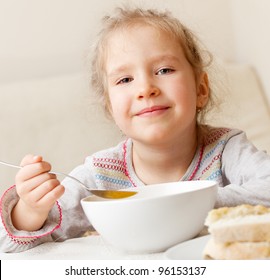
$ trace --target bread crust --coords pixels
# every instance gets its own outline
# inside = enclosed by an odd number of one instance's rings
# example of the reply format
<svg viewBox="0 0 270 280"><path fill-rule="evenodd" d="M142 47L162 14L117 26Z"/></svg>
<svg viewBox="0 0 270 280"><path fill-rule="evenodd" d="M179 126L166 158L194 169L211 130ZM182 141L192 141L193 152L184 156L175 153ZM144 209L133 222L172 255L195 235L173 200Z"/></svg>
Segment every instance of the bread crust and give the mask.
<svg viewBox="0 0 270 280"><path fill-rule="evenodd" d="M270 259L270 242L243 242L225 243L221 243L217 242L212 238L210 238L206 245L204 249L203 254L204 259L228 260L237 260L260 259Z"/></svg>
<svg viewBox="0 0 270 280"><path fill-rule="evenodd" d="M205 223L211 236L204 249L203 254L204 259L236 260L253 259L270 259L270 209L260 205L253 206L244 204L234 207L225 207L213 210L208 213Z"/></svg>
<svg viewBox="0 0 270 280"><path fill-rule="evenodd" d="M208 230L216 242L260 242L265 241L270 242L270 209L260 205L255 206L247 205L239 205L241 206L231 207L232 208L225 207L217 209L210 211L207 217L205 224L208 225Z"/></svg>
<svg viewBox="0 0 270 280"><path fill-rule="evenodd" d="M244 204L234 207L223 207L216 209L211 210L208 214L205 223L206 226L210 226L216 222L223 220L225 220L254 215L258 216L270 213L270 208L264 207L266 206L258 205L254 206L246 204Z"/></svg>

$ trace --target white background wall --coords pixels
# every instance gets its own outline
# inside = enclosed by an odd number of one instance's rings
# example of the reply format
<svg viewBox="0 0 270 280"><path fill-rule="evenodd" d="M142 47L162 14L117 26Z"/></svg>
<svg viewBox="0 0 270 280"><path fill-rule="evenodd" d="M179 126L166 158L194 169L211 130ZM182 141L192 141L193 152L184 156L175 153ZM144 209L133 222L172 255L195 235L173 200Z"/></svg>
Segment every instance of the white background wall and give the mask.
<svg viewBox="0 0 270 280"><path fill-rule="evenodd" d="M270 24L270 1L266 0L154 0L133 1L113 0L102 1L98 0L0 0L0 83L9 83L18 80L76 72L84 69L85 55L88 47L95 35L101 16L119 3L132 2L138 3L148 7L159 7L169 9L185 23L198 32L199 36L214 54L226 60L252 64L261 78L262 85L270 101L270 80L268 79L270 70L270 61L268 53L270 48L270 33L267 29Z"/></svg>
<svg viewBox="0 0 270 280"><path fill-rule="evenodd" d="M256 70L261 80L263 89L267 95L269 103L270 101L270 56L269 52L270 48L270 34L269 30L270 24L270 0L230 0L230 7L233 30L234 54L231 60L242 62L246 62L252 64Z"/></svg>

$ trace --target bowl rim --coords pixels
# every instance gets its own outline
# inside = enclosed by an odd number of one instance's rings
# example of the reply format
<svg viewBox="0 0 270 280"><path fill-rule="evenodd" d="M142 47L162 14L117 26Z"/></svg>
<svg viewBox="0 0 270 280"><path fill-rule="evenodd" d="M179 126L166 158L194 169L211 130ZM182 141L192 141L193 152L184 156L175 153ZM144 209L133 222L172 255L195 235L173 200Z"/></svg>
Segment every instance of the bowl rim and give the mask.
<svg viewBox="0 0 270 280"><path fill-rule="evenodd" d="M95 195L91 194L81 199L81 204L87 204L87 202L96 203L94 204L115 203L138 203L146 200L150 201L163 198L168 198L179 193L169 193L161 196L145 197L140 197L136 198L136 195L131 197L120 199L107 199L99 198L96 200L86 201L91 197L96 197ZM180 181L164 183L153 184L135 187L132 187L123 189L119 189L119 190L124 191L136 191L136 189L143 188L150 186L156 187L157 186L161 186L165 184L168 185L174 185L178 183L192 184L193 183L198 184L198 182L203 182L208 184L200 188L197 188L181 192L181 194L189 194L193 192L196 192L211 188L215 188L217 193L218 182L214 180L194 180L192 181Z"/></svg>

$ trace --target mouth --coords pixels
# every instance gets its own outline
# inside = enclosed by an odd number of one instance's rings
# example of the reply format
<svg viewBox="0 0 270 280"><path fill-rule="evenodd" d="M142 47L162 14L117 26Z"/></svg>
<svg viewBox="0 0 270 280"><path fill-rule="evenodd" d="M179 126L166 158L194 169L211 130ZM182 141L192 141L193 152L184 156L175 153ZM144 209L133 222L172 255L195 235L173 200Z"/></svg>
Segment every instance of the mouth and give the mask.
<svg viewBox="0 0 270 280"><path fill-rule="evenodd" d="M157 115L162 113L168 110L170 108L167 106L154 106L146 108L145 108L137 113L136 116L142 116Z"/></svg>

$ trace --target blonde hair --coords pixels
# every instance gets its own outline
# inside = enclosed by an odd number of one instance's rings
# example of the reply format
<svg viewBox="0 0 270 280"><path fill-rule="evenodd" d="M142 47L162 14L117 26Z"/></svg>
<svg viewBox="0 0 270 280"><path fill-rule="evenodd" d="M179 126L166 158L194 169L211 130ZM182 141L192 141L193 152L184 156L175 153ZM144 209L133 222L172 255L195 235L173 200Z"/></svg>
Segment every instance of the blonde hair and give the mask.
<svg viewBox="0 0 270 280"><path fill-rule="evenodd" d="M98 37L92 54L93 56L91 67L92 68L91 77L91 84L106 112L110 116L110 103L106 87L105 71L104 64L104 59L106 51L108 38L114 32L120 29L124 29L138 23L152 26L171 35L175 39L178 41L182 48L186 57L193 69L196 80L200 75L201 73L205 72L205 68L209 66L212 60L211 54L200 47L199 41L192 31L185 26L177 19L167 12L160 12L150 9L146 10L138 8L130 9L132 8L116 8L115 14L106 16L103 19L103 27L100 32ZM198 110L197 118L199 123L203 123L204 116L208 108L212 101L211 87L209 88L210 94L209 93L210 98L208 103L205 107Z"/></svg>

